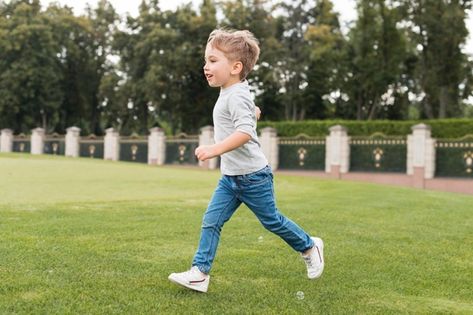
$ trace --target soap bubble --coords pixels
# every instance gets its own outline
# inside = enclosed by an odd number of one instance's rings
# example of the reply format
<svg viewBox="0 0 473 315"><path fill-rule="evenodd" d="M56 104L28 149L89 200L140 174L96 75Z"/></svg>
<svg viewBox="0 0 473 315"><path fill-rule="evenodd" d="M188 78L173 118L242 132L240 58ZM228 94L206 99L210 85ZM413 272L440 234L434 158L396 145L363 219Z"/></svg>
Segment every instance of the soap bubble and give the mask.
<svg viewBox="0 0 473 315"><path fill-rule="evenodd" d="M304 299L304 292L300 291L299 290L296 294L297 299L302 300Z"/></svg>

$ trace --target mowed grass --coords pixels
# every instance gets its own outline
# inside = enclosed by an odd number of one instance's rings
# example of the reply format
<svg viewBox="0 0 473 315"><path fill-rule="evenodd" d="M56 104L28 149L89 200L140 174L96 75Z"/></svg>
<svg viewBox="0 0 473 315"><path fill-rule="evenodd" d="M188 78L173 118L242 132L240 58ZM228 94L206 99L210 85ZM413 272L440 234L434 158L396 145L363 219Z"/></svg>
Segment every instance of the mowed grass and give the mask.
<svg viewBox="0 0 473 315"><path fill-rule="evenodd" d="M185 270L189 267L198 242L202 216L220 174L216 171L150 166L130 163L0 153L0 314L282 314L363 314L436 313L473 314L473 196L275 174L277 203L281 211L312 234L321 236L325 242L326 269L322 277L314 282L306 279L305 268L299 256L276 236L265 230L246 207L242 206L224 227L207 294L201 294L176 286L167 280L168 273Z"/></svg>

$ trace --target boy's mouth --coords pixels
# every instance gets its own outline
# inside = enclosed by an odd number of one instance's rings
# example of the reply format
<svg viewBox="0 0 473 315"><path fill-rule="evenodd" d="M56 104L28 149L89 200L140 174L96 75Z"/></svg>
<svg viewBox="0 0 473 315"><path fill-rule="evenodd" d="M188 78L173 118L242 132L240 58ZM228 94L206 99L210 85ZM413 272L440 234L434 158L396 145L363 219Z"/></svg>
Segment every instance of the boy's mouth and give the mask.
<svg viewBox="0 0 473 315"><path fill-rule="evenodd" d="M207 79L208 80L212 78L214 76L211 74L205 74L205 75Z"/></svg>

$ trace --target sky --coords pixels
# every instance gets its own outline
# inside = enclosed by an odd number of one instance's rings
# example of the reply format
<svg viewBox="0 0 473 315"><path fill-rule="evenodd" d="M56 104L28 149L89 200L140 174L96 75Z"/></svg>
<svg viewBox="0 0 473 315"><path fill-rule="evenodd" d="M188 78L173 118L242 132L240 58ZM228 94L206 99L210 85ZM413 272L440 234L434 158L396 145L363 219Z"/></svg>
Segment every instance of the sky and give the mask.
<svg viewBox="0 0 473 315"><path fill-rule="evenodd" d="M355 4L355 0L333 0L336 9L341 15L342 20L346 21L356 19ZM133 16L138 15L138 8L140 1L114 0L109 0L117 11L121 14L129 13ZM73 7L76 14L81 13L87 3L92 4L97 3L97 0L41 0L41 3L45 6L50 3L55 2ZM159 3L162 10L174 10L177 6L191 2L198 6L201 2L201 0L160 0Z"/></svg>
<svg viewBox="0 0 473 315"><path fill-rule="evenodd" d="M342 25L343 26L356 19L355 0L332 0L336 11L339 12ZM141 1L117 0L109 0L120 15L128 13L133 16L138 15L138 6ZM74 10L75 14L81 14L83 11L87 3L91 4L93 7L97 2L97 0L41 0L41 3L45 6L52 2L57 2L61 4L71 6ZM192 2L196 5L200 4L201 0L160 0L159 2L162 10L166 10L168 9L173 10L179 5ZM467 28L471 31L464 50L473 56L473 12L469 11L469 18L467 21Z"/></svg>

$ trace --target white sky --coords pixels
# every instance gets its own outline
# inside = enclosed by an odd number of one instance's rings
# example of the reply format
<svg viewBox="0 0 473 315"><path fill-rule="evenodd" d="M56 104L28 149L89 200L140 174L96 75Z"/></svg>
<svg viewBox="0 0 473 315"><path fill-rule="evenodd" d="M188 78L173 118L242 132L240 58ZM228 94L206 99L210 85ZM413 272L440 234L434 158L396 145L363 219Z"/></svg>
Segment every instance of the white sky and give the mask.
<svg viewBox="0 0 473 315"><path fill-rule="evenodd" d="M342 20L352 20L356 18L355 5L355 0L333 0L336 10L341 13ZM130 13L133 17L138 14L138 8L141 1L113 0L108 0L120 14ZM97 3L97 0L41 0L41 3L46 6L50 3L56 2L70 6L74 8L74 12L77 14L81 13L87 3L93 4ZM203 0L160 0L159 5L162 10L174 10L177 6L191 2L198 6Z"/></svg>
<svg viewBox="0 0 473 315"><path fill-rule="evenodd" d="M355 4L355 0L332 0L336 9L340 14L342 25L345 25L356 18ZM128 13L133 16L138 15L138 6L141 1L119 0L109 0L120 15ZM87 3L91 3L93 7L96 4L97 0L41 0L41 3L46 6L50 3L55 2L72 7L77 15L78 14L82 13ZM159 2L161 9L165 10L169 9L173 10L179 5L191 2L197 5L201 3L201 0L160 0ZM465 49L466 52L473 55L473 12L469 11L469 18L467 21L467 28L469 29L470 33Z"/></svg>

